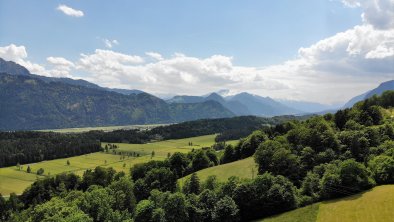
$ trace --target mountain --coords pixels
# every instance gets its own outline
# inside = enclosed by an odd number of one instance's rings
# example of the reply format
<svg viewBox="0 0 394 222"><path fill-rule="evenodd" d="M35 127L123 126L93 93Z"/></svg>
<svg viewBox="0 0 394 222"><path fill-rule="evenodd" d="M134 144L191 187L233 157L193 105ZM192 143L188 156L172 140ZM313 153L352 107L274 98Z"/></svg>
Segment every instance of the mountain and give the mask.
<svg viewBox="0 0 394 222"><path fill-rule="evenodd" d="M380 95L385 91L390 90L394 90L394 80L392 80L385 82L381 83L378 87L371 90L355 97L348 101L344 106L344 108L349 108L353 106L354 104L358 102L366 99L371 97L375 95Z"/></svg>
<svg viewBox="0 0 394 222"><path fill-rule="evenodd" d="M210 100L218 102L231 111L235 114L240 116L243 115L270 116L285 115L305 113L305 112L289 107L268 97L263 97L246 93L242 93L232 96L223 97L217 93L211 93L204 96L176 96L166 101L169 103L197 103Z"/></svg>
<svg viewBox="0 0 394 222"><path fill-rule="evenodd" d="M242 104L236 101L228 101L217 93L212 93L205 96L189 96L183 95L185 96L176 96L166 101L169 103L199 103L207 101L215 101L221 104L229 110L235 114L239 116L247 115L251 115L248 109Z"/></svg>
<svg viewBox="0 0 394 222"><path fill-rule="evenodd" d="M246 107L250 111L250 115L265 116L274 116L283 115L298 114L303 112L287 106L268 97L263 97L243 92L239 94L233 96L225 97L229 101L238 102Z"/></svg>
<svg viewBox="0 0 394 222"><path fill-rule="evenodd" d="M17 75L29 75L30 73L26 68L14 62L10 61L5 61L4 59L0 58L0 72L11 73Z"/></svg>
<svg viewBox="0 0 394 222"><path fill-rule="evenodd" d="M323 112L329 110L337 110L342 106L338 104L328 105L323 104L314 102L299 101L291 100L281 100L283 99L277 101L287 106L301 111L305 113L316 113Z"/></svg>
<svg viewBox="0 0 394 222"><path fill-rule="evenodd" d="M53 77L49 77L33 74L32 74L24 67L16 63L11 61L7 61L1 58L0 59L0 73L6 73L14 75L34 75L35 77L40 79L46 82L59 82L78 86L82 86L95 89L100 89L119 93L127 95L134 94L138 94L143 93L143 91L137 90L110 88L102 87L96 84L81 79L61 78Z"/></svg>
<svg viewBox="0 0 394 222"><path fill-rule="evenodd" d="M94 126L115 125L143 124L150 123L168 123L199 119L204 118L221 118L234 116L234 114L217 102L213 101L207 101L202 103L186 104L180 104L176 103L170 104L152 95L145 93L126 95L121 94L104 90L68 84L60 82L46 82L41 79L34 76L16 75L12 75L0 73L0 130L16 130L47 129Z"/></svg>

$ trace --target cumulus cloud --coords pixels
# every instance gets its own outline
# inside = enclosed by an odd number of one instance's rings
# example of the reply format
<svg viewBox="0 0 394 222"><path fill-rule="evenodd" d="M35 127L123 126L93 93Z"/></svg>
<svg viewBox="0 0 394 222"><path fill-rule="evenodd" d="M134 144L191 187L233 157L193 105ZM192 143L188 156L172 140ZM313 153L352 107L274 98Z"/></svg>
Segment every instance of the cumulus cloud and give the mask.
<svg viewBox="0 0 394 222"><path fill-rule="evenodd" d="M62 4L58 6L57 9L58 10L62 12L66 15L74 17L80 17L84 16L84 15L83 11L75 9L72 8L63 4Z"/></svg>
<svg viewBox="0 0 394 222"><path fill-rule="evenodd" d="M27 57L27 55L26 48L23 46L17 46L13 44L11 44L9 45L4 47L0 47L0 57L6 60L10 60L14 61L23 59Z"/></svg>
<svg viewBox="0 0 394 222"><path fill-rule="evenodd" d="M363 20L366 24L370 24L379 29L389 29L394 28L394 0L341 0L345 5L351 7L361 7L364 11L362 15Z"/></svg>

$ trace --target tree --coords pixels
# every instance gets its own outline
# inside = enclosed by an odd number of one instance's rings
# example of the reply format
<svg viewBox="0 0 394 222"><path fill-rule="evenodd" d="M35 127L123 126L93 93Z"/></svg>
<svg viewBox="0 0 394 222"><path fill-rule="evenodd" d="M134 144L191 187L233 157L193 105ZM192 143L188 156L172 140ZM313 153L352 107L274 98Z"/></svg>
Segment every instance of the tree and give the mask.
<svg viewBox="0 0 394 222"><path fill-rule="evenodd" d="M234 147L230 144L231 145L226 145L225 147L224 154L222 156L220 161L222 164L232 162L236 160L234 152Z"/></svg>
<svg viewBox="0 0 394 222"><path fill-rule="evenodd" d="M134 221L137 222L143 222L150 221L152 220L153 212L155 207L153 202L149 200L142 200L137 204L136 209L134 215Z"/></svg>
<svg viewBox="0 0 394 222"><path fill-rule="evenodd" d="M31 173L31 169L29 165L28 164L27 171L26 169L27 173Z"/></svg>
<svg viewBox="0 0 394 222"><path fill-rule="evenodd" d="M179 152L175 152L169 159L170 169L176 174L177 178L181 178L184 174L185 170L186 169L190 162L190 159L186 156L188 155Z"/></svg>
<svg viewBox="0 0 394 222"><path fill-rule="evenodd" d="M6 221L8 219L9 213L7 205L7 201L5 199L1 194L0 192L0 221Z"/></svg>
<svg viewBox="0 0 394 222"><path fill-rule="evenodd" d="M152 217L152 222L166 222L165 213L165 211L161 208L156 208L153 210Z"/></svg>
<svg viewBox="0 0 394 222"><path fill-rule="evenodd" d="M192 162L192 167L193 171L197 171L209 167L210 163L210 161L206 154L203 150L198 150L194 156Z"/></svg>
<svg viewBox="0 0 394 222"><path fill-rule="evenodd" d="M136 204L136 199L133 192L134 187L132 182L129 178L125 177L121 177L120 179L113 182L108 186L111 196L112 194L115 198L115 204L114 206L116 210L121 210L119 211L127 210L130 214L134 211Z"/></svg>
<svg viewBox="0 0 394 222"><path fill-rule="evenodd" d="M165 216L167 220L168 221L179 222L188 221L187 203L184 194L177 192L176 193L170 194L168 198L164 201L163 208L165 211Z"/></svg>
<svg viewBox="0 0 394 222"><path fill-rule="evenodd" d="M66 162L69 167L70 165L70 161L68 159L67 162Z"/></svg>
<svg viewBox="0 0 394 222"><path fill-rule="evenodd" d="M381 155L376 157L369 161L368 165L372 172L377 183L382 184L390 184L394 183L394 157L390 156Z"/></svg>
<svg viewBox="0 0 394 222"><path fill-rule="evenodd" d="M41 168L37 170L37 175L43 175L44 174L44 170L45 169Z"/></svg>
<svg viewBox="0 0 394 222"><path fill-rule="evenodd" d="M153 150L151 154L151 159L155 156L155 152Z"/></svg>
<svg viewBox="0 0 394 222"><path fill-rule="evenodd" d="M219 181L218 183L217 176L215 175L211 175L207 177L202 186L204 188L201 190L207 189L215 191L219 186Z"/></svg>
<svg viewBox="0 0 394 222"><path fill-rule="evenodd" d="M112 207L115 202L115 198L105 189L98 186L90 186L88 190L85 192L81 202L79 204L79 208L92 217L96 221L102 222L111 220L111 217L113 213Z"/></svg>
<svg viewBox="0 0 394 222"><path fill-rule="evenodd" d="M213 221L221 222L222 221L231 222L235 222L240 220L239 215L239 211L238 207L234 201L233 199L228 196L224 196L226 197L221 198L216 204L212 213L212 217Z"/></svg>
<svg viewBox="0 0 394 222"><path fill-rule="evenodd" d="M157 189L161 191L175 191L177 178L175 176L172 171L168 168L160 167L162 168L155 168L149 171L146 175L144 179L144 183L149 187L149 190Z"/></svg>
<svg viewBox="0 0 394 222"><path fill-rule="evenodd" d="M212 221L212 214L214 210L215 204L217 203L218 199L215 192L210 190L203 190L198 197L199 205L199 207L202 211L203 220L206 221Z"/></svg>
<svg viewBox="0 0 394 222"><path fill-rule="evenodd" d="M185 183L183 188L183 192L189 194L199 194L200 192L200 184L199 179L196 173L193 173L190 178Z"/></svg>
<svg viewBox="0 0 394 222"><path fill-rule="evenodd" d="M36 206L29 215L30 221L34 222L49 221L80 221L93 222L93 219L91 218L81 210L77 206L72 203L68 202L68 203L56 197L43 204Z"/></svg>

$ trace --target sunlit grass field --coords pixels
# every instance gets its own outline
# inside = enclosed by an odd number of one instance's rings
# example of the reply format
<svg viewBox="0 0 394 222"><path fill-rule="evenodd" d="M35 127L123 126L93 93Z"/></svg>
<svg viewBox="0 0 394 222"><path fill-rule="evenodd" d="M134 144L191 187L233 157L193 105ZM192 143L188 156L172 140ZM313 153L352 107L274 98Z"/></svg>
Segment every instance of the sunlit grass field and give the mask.
<svg viewBox="0 0 394 222"><path fill-rule="evenodd" d="M175 140L170 140L157 142L146 144L127 144L117 143L119 148L115 151L119 154L119 152L126 153L135 153L140 155L136 157L125 155L114 155L111 149L108 153L102 152L93 153L69 158L68 158L45 161L37 163L26 164L21 167L23 168L19 171L16 166L0 168L0 194L7 196L12 192L19 194L32 183L39 178L43 178L43 176L37 176L36 173L39 168L44 168L44 176L53 175L65 172L73 172L81 176L85 170L94 168L98 166L108 167L112 167L117 171L128 171L134 164L147 162L151 160L163 160L167 157L168 153L181 152L186 153L194 149L199 149L203 147L209 147L214 144L215 135L207 135L209 136L204 136ZM32 173L27 173L26 170L28 165L31 167ZM193 142L193 146L188 146L189 142ZM156 155L151 156L152 151L154 151ZM231 141L228 143L235 143L238 141ZM67 166L67 159L71 163ZM108 143L102 143L103 147Z"/></svg>
<svg viewBox="0 0 394 222"><path fill-rule="evenodd" d="M264 222L333 222L384 222L393 221L394 217L394 185L385 185L376 187L369 191L359 194L344 198L327 201L308 206L276 216L262 220Z"/></svg>
<svg viewBox="0 0 394 222"><path fill-rule="evenodd" d="M225 164L212 167L198 171L197 175L202 183L208 176L215 175L219 181L223 182L227 181L228 178L232 176L236 176L242 179L251 179L257 175L257 167L254 161L253 156L245 159ZM192 175L187 176L182 178L177 181L182 185L185 180Z"/></svg>

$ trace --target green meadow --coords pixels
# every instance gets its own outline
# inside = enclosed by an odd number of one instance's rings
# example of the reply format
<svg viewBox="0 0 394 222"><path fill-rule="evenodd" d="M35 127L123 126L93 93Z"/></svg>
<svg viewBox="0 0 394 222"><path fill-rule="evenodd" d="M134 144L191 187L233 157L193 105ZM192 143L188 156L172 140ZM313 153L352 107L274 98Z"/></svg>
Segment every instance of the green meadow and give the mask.
<svg viewBox="0 0 394 222"><path fill-rule="evenodd" d="M380 222L393 221L394 215L394 185L382 185L384 186L379 186L363 193L347 197L318 203L298 209L275 216L260 221L265 222Z"/></svg>
<svg viewBox="0 0 394 222"><path fill-rule="evenodd" d="M229 177L234 176L238 177L242 179L251 179L257 175L257 167L254 161L253 156L245 159L208 168L198 171L197 174L201 182L205 180L208 176L215 175L219 181L223 182L226 181ZM186 178L187 179L191 176L189 175L178 180L182 185Z"/></svg>
<svg viewBox="0 0 394 222"><path fill-rule="evenodd" d="M134 164L147 162L151 160L162 160L167 158L168 153L180 152L187 153L194 149L199 149L203 147L209 147L214 144L214 139L216 135L209 135L175 140L169 140L145 144L131 144L115 143L119 147L116 151L116 156L111 149L108 153L102 152L93 153L74 157L45 161L22 165L20 171L16 166L0 168L0 194L7 196L13 192L19 194L37 179L43 178L43 176L38 176L36 173L38 169L43 168L45 176L50 176L65 172L73 172L77 174L82 175L85 170L94 168L98 166L111 167L118 171L128 171ZM139 154L139 157L133 157L133 155L119 155L120 152L134 154ZM26 172L28 165L31 167L31 173ZM229 143L235 143L238 141L230 141ZM66 165L68 160L71 165ZM108 143L102 143L103 147ZM152 151L156 154L152 157ZM188 145L191 141L191 146Z"/></svg>

